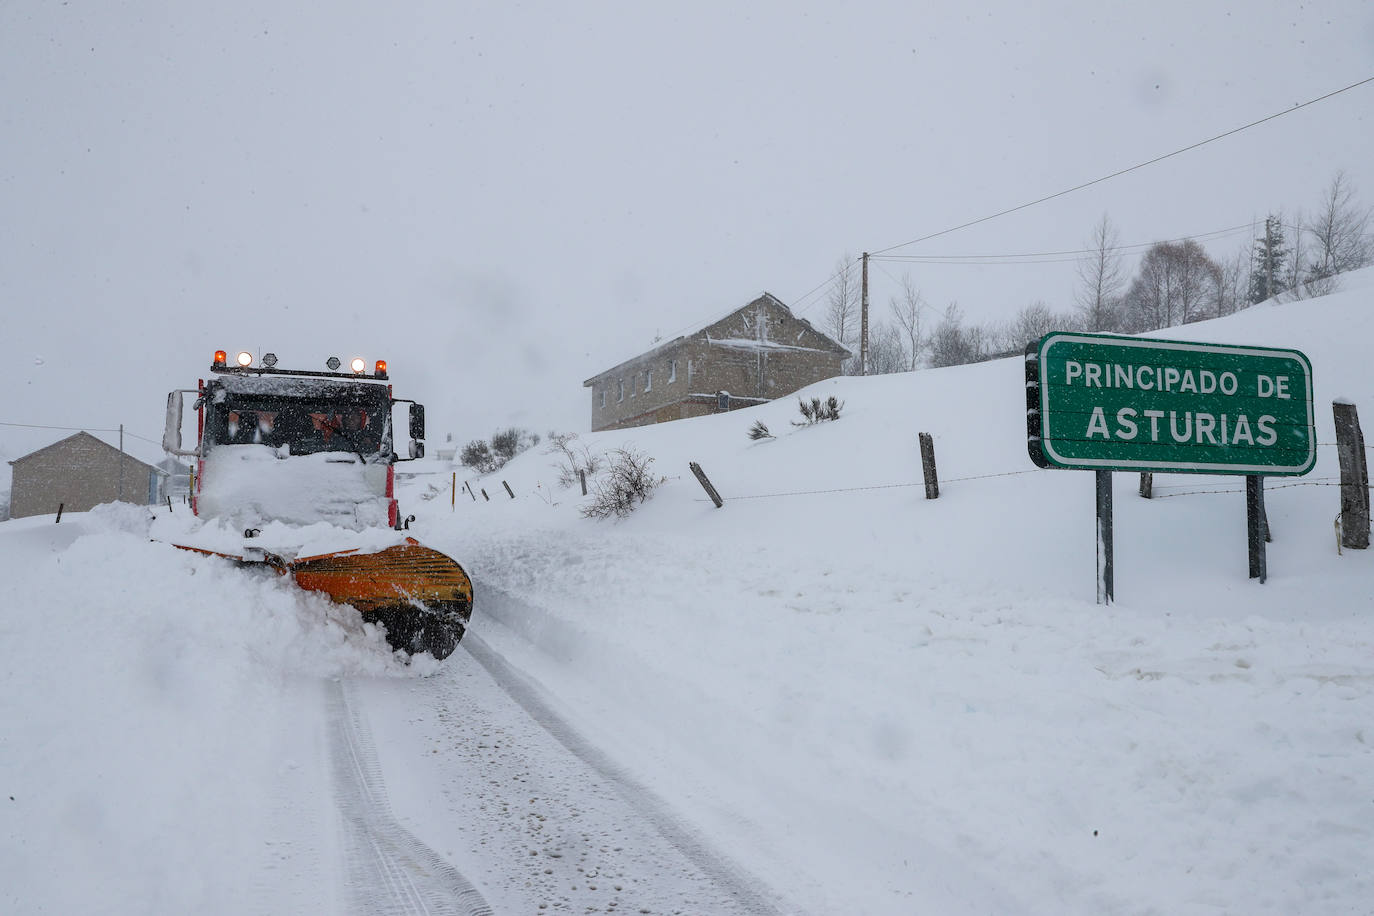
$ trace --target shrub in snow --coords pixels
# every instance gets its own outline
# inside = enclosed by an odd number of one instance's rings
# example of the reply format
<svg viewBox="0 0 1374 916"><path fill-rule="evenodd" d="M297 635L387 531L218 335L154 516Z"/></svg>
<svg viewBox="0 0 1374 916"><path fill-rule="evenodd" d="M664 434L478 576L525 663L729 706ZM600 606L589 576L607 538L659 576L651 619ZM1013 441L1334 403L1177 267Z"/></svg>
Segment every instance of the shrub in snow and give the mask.
<svg viewBox="0 0 1374 916"><path fill-rule="evenodd" d="M758 440L768 438L774 438L769 429L762 421L755 421L748 434L751 440Z"/></svg>
<svg viewBox="0 0 1374 916"><path fill-rule="evenodd" d="M580 474L584 473L589 477L595 475L604 466L604 458L585 445L577 446L573 444L578 437L577 433L565 433L549 432L549 447L545 450L545 454L557 455L559 459L554 466L558 473L558 482L561 487L567 488L580 483Z"/></svg>
<svg viewBox="0 0 1374 916"><path fill-rule="evenodd" d="M636 508L651 497L654 490L667 479L662 476L656 477L648 470L654 459L628 448L612 450L607 473L595 482L591 501L580 509L584 517L602 519L612 517L625 518Z"/></svg>
<svg viewBox="0 0 1374 916"><path fill-rule="evenodd" d="M489 444L484 440L477 439L471 441L463 447L460 453L460 461L465 466L473 468L482 473L488 473L496 468Z"/></svg>
<svg viewBox="0 0 1374 916"><path fill-rule="evenodd" d="M491 440L491 451L500 461L498 467L503 465L518 454L538 444L541 439L538 435L529 431L512 427L494 433Z"/></svg>
<svg viewBox="0 0 1374 916"><path fill-rule="evenodd" d="M804 421L792 421L795 426L807 426L826 421L837 420L844 406L843 402L838 401L836 397L832 395L823 402L817 397L810 400L799 399L799 409Z"/></svg>
<svg viewBox="0 0 1374 916"><path fill-rule="evenodd" d="M516 455L536 445L540 440L539 436L527 430L512 427L494 433L490 442L479 439L470 441L459 453L459 460L465 466L470 467L484 474L498 470Z"/></svg>

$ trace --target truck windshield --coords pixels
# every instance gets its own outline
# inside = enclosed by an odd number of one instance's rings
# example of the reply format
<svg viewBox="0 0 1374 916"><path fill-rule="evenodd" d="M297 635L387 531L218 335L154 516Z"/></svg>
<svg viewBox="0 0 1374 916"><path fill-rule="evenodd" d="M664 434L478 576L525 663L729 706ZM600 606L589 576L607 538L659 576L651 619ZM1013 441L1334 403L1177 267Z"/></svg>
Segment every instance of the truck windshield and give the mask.
<svg viewBox="0 0 1374 916"><path fill-rule="evenodd" d="M390 402L383 388L380 396L370 389L351 392L349 397L314 398L238 392L213 392L208 399L204 440L207 447L228 444L260 444L275 449L287 446L291 455L331 452L355 453L365 460L391 456Z"/></svg>

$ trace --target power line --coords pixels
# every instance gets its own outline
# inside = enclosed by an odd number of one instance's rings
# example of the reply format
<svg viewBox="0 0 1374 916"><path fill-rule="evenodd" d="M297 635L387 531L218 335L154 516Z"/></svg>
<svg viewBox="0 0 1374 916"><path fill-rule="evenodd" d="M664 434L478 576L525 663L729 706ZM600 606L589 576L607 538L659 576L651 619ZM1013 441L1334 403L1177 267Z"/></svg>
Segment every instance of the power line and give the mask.
<svg viewBox="0 0 1374 916"><path fill-rule="evenodd" d="M798 313L806 308L802 304L806 302L809 298L828 286L832 285L843 279L847 281L850 273L860 262L860 258L854 258L846 264L843 269L838 275L833 274L820 284L793 302L793 313Z"/></svg>
<svg viewBox="0 0 1374 916"><path fill-rule="evenodd" d="M1057 263L1082 259L1076 256L1097 254L1099 249L1079 249L1059 251L964 255L870 255L870 260L893 262L950 264L965 263ZM1173 244L1185 241L1212 240L1234 234L1252 228L1250 222L1233 227L1169 239L1111 246L1108 253L1125 252L1149 248L1157 244Z"/></svg>
<svg viewBox="0 0 1374 916"><path fill-rule="evenodd" d="M1374 75L1359 81L1241 126L1173 151L1119 170L1106 175L1028 202L933 233L877 251L873 255L882 254L945 235L1038 205L1163 161L1228 137L1328 99L1374 81Z"/></svg>
<svg viewBox="0 0 1374 916"><path fill-rule="evenodd" d="M853 271L861 262L861 258L854 258L845 264L842 270L833 274L825 281L801 297L791 308L795 315L800 315L822 301L818 299L810 304L803 305L807 300L822 290L840 283L848 283Z"/></svg>
<svg viewBox="0 0 1374 916"><path fill-rule="evenodd" d="M0 421L0 426L80 432L94 432L117 433L122 431L118 428L74 427L6 422ZM127 429L122 430L124 435L157 445L161 445L161 441L151 439L132 432Z"/></svg>

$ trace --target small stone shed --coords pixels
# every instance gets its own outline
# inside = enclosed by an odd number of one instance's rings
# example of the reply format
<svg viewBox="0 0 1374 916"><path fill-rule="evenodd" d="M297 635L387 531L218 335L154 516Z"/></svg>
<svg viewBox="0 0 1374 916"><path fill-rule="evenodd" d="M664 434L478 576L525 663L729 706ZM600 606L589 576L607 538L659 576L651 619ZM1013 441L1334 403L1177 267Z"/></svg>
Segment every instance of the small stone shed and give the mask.
<svg viewBox="0 0 1374 916"><path fill-rule="evenodd" d="M160 501L168 471L144 462L88 433L82 431L9 462L12 469L10 516L14 518L56 513L60 504L67 511L86 511L102 503L120 501L144 505Z"/></svg>
<svg viewBox="0 0 1374 916"><path fill-rule="evenodd" d="M839 375L851 351L794 314L779 299L767 293L692 334L681 336L583 381L592 394L591 431L639 426L757 405L790 394L810 384Z"/></svg>

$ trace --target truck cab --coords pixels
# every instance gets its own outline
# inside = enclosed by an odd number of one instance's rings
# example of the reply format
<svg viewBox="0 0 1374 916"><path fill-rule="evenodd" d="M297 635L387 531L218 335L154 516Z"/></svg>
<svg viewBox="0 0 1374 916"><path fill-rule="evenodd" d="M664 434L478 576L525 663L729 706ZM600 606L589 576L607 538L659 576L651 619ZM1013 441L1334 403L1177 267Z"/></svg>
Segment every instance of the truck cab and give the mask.
<svg viewBox="0 0 1374 916"><path fill-rule="evenodd" d="M323 522L358 529L383 525L398 527L400 518L394 488L394 464L423 456L424 418L422 405L393 397L384 360L374 364L372 373L361 359L353 359L350 372L339 372L340 361L331 357L324 372L278 369L275 355L268 353L259 360L244 351L231 366L224 351L215 352L210 378L199 380L197 388L174 391L169 395L164 447L171 453L197 458L191 504L198 515L226 518L248 525L274 520L300 524ZM180 448L184 393L196 394L197 444L191 451ZM408 404L409 431L408 458L397 455L393 418L398 404Z"/></svg>

